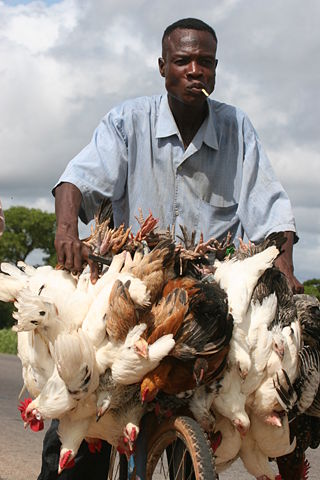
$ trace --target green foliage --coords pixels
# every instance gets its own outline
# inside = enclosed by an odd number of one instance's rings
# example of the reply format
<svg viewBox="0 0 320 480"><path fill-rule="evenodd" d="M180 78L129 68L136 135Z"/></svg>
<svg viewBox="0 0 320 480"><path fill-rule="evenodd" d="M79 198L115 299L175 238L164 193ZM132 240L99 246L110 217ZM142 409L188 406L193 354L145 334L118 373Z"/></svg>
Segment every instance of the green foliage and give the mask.
<svg viewBox="0 0 320 480"><path fill-rule="evenodd" d="M316 297L320 300L320 279L311 279L309 280L308 280L303 283L305 292L307 294L312 295Z"/></svg>
<svg viewBox="0 0 320 480"><path fill-rule="evenodd" d="M14 206L4 211L6 223L6 229L0 240L0 261L7 261L15 263L19 260L23 260L35 249L42 249L44 253L44 263L54 265L56 262L56 258L54 245L55 227L55 214L42 211L38 209Z"/></svg>
<svg viewBox="0 0 320 480"><path fill-rule="evenodd" d="M20 260L25 260L29 253L36 249L41 249L43 252L43 263L54 266L56 263L56 255L54 246L55 228L55 214L42 211L38 209L14 206L4 211L6 224L6 228L3 234L0 238L0 262L9 262L15 264ZM13 305L0 302L0 328L12 326L14 322L12 316Z"/></svg>
<svg viewBox="0 0 320 480"><path fill-rule="evenodd" d="M13 318L12 319L12 315L13 307L14 309L13 303L5 303L1 301L0 302L0 328L4 328L11 327L15 322Z"/></svg>
<svg viewBox="0 0 320 480"><path fill-rule="evenodd" d="M0 332L0 353L4 353L15 354L17 353L17 334L10 329L1 329Z"/></svg>

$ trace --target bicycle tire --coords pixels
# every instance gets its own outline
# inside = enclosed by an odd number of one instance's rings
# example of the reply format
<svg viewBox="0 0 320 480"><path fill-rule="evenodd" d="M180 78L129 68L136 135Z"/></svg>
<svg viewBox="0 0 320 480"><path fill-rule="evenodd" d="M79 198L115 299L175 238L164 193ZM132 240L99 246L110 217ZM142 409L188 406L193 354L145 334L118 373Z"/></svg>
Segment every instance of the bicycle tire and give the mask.
<svg viewBox="0 0 320 480"><path fill-rule="evenodd" d="M199 480L212 480L217 478L215 471L214 458L208 441L203 431L197 422L193 419L187 416L177 416L166 420L161 423L148 440L147 465L147 480L151 480L156 469L157 465L167 448L170 447L174 450L178 441L181 458L181 464L172 468L168 464L168 471L163 470L160 474L161 479L167 477L171 480L184 480L188 479ZM171 456L170 463L174 458L175 452ZM159 479L159 472L156 474ZM160 465L164 468L163 464Z"/></svg>

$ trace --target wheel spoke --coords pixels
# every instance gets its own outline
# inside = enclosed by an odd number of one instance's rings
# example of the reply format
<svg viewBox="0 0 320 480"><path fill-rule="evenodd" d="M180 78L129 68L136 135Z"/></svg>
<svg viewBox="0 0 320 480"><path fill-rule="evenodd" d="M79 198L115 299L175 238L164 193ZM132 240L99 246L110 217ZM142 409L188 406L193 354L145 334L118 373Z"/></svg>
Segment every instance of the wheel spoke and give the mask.
<svg viewBox="0 0 320 480"><path fill-rule="evenodd" d="M216 477L211 449L201 428L194 420L189 417L182 416L167 421L160 425L158 430L151 436L148 443L147 480L214 480Z"/></svg>

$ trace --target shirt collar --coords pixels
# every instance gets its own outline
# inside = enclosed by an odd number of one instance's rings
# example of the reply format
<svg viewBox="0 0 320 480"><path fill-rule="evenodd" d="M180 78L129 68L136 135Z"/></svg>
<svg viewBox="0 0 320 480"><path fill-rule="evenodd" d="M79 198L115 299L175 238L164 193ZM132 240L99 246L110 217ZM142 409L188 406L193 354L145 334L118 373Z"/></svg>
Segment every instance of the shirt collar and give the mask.
<svg viewBox="0 0 320 480"><path fill-rule="evenodd" d="M161 97L158 116L156 125L156 129L155 134L156 138L163 138L171 136L176 134L180 139L180 133L177 126L174 118L168 103L167 95L162 95Z"/></svg>
<svg viewBox="0 0 320 480"><path fill-rule="evenodd" d="M177 135L181 140L181 136L170 108L167 95L163 95L161 98L156 126L155 134L156 138L165 138L173 135ZM204 124L200 127L201 133L198 130L202 138L197 140L206 143L210 147L217 150L219 149L218 145L217 136L214 124L214 120L213 107L212 103L208 100L209 113L208 117L205 119ZM198 135L196 133L196 138Z"/></svg>

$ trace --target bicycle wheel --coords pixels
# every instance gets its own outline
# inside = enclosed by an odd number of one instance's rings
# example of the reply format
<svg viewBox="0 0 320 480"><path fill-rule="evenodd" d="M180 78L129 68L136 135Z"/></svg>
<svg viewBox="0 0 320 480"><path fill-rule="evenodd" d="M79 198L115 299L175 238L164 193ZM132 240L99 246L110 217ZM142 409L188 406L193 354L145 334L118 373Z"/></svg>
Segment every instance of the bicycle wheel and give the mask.
<svg viewBox="0 0 320 480"><path fill-rule="evenodd" d="M151 478L177 480L212 480L217 478L215 473L214 460L210 447L203 431L197 422L191 418L186 416L178 416L167 420L160 424L148 441L147 480L153 479Z"/></svg>

